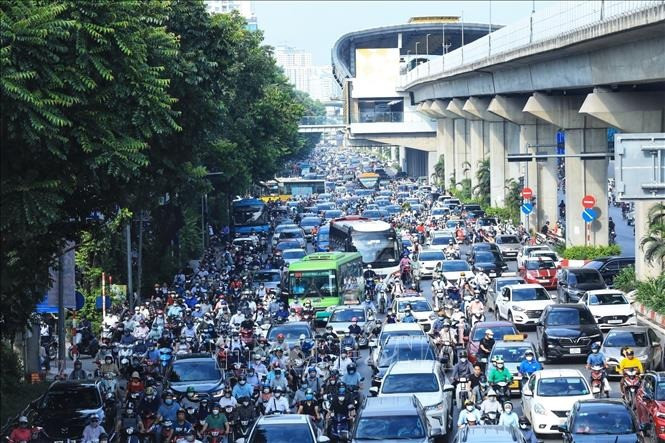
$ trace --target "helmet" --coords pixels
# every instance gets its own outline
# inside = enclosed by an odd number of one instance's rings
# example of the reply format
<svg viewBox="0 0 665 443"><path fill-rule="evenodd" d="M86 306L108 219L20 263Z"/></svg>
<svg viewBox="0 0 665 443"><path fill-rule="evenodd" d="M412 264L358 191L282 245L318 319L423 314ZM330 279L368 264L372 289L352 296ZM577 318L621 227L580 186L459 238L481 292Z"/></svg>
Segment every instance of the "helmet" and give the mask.
<svg viewBox="0 0 665 443"><path fill-rule="evenodd" d="M299 339L300 340L306 340L306 338L305 334L300 334Z"/></svg>
<svg viewBox="0 0 665 443"><path fill-rule="evenodd" d="M496 397L497 395L495 391L493 390L495 389L490 388L487 393L487 397L492 396Z"/></svg>
<svg viewBox="0 0 665 443"><path fill-rule="evenodd" d="M504 360L502 356L497 356L495 360L496 363L499 364L503 364L504 362Z"/></svg>
<svg viewBox="0 0 665 443"><path fill-rule="evenodd" d="M352 317L351 321L352 323L356 323L358 322L358 318L356 317Z"/></svg>
<svg viewBox="0 0 665 443"><path fill-rule="evenodd" d="M528 355L534 355L534 353L531 349L527 349L525 352L525 356Z"/></svg>
<svg viewBox="0 0 665 443"><path fill-rule="evenodd" d="M486 329L485 331L485 335L493 336L494 334L492 330L490 329Z"/></svg>
<svg viewBox="0 0 665 443"><path fill-rule="evenodd" d="M519 419L519 424L522 425L529 425L529 421L525 416L521 416Z"/></svg>
<svg viewBox="0 0 665 443"><path fill-rule="evenodd" d="M26 416L21 416L18 421L20 422L18 423L28 423L28 420Z"/></svg>
<svg viewBox="0 0 665 443"><path fill-rule="evenodd" d="M600 344L598 342L594 342L591 347L592 349L593 350L600 349Z"/></svg>
<svg viewBox="0 0 665 443"><path fill-rule="evenodd" d="M283 333L279 333L276 338L278 339L276 340L283 340L285 337Z"/></svg>
<svg viewBox="0 0 665 443"><path fill-rule="evenodd" d="M625 354L627 355L634 356L634 350L633 352L632 348L626 348L625 350Z"/></svg>
<svg viewBox="0 0 665 443"><path fill-rule="evenodd" d="M356 371L357 368L355 363L349 363L351 364L347 365L347 372L350 373Z"/></svg>
<svg viewBox="0 0 665 443"><path fill-rule="evenodd" d="M191 391L191 393L195 393L195 388L192 386L188 386L186 392L188 395Z"/></svg>

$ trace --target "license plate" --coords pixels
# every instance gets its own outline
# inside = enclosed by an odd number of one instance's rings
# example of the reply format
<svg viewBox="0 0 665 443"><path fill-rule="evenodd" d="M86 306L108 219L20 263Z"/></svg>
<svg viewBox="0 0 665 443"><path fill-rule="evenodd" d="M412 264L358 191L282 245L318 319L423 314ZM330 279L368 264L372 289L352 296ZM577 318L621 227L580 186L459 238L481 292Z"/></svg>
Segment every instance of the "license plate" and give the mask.
<svg viewBox="0 0 665 443"><path fill-rule="evenodd" d="M550 281L546 279L539 279L538 281L541 283L547 283Z"/></svg>
<svg viewBox="0 0 665 443"><path fill-rule="evenodd" d="M570 354L581 354L581 348L570 348L569 351Z"/></svg>
<svg viewBox="0 0 665 443"><path fill-rule="evenodd" d="M623 322L620 320L608 320L608 323L611 324L619 324Z"/></svg>

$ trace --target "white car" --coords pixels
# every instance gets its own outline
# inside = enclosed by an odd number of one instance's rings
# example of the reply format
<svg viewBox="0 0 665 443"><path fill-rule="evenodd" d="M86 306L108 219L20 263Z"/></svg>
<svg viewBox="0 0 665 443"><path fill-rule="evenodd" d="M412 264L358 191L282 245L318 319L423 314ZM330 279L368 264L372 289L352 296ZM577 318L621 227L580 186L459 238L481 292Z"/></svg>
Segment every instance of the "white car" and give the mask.
<svg viewBox="0 0 665 443"><path fill-rule="evenodd" d="M530 253L530 258L548 258L552 260L557 268L561 268L561 258L554 251L547 249L549 250L535 250Z"/></svg>
<svg viewBox="0 0 665 443"><path fill-rule="evenodd" d="M447 208L439 207L434 207L431 211L431 218L434 220L444 219L450 212Z"/></svg>
<svg viewBox="0 0 665 443"><path fill-rule="evenodd" d="M539 284L520 284L516 285L509 285L502 288L501 295L496 297L496 307L499 318L504 319L518 325L536 324L546 306L554 303L548 291Z"/></svg>
<svg viewBox="0 0 665 443"><path fill-rule="evenodd" d="M420 272L421 277L432 277L434 270L438 264L445 260L445 255L442 250L438 249L423 249L417 256L416 260L418 261Z"/></svg>
<svg viewBox="0 0 665 443"><path fill-rule="evenodd" d="M628 326L637 326L636 313L632 306L627 299L624 293L618 290L608 289L603 289L599 290L591 290L585 293L581 298L579 302L587 305L598 324L601 329L608 330L615 327Z"/></svg>
<svg viewBox="0 0 665 443"><path fill-rule="evenodd" d="M517 264L518 270L520 267L524 267L524 262L526 258L530 257L532 252L537 250L544 251L552 252L552 250L549 246L545 245L526 245L528 246L523 246L517 256Z"/></svg>
<svg viewBox="0 0 665 443"><path fill-rule="evenodd" d="M471 270L470 266L466 261L462 260L446 260L441 262L441 266L436 268L435 272L439 274L443 274L446 280L452 283L457 281L464 275L465 278L469 278L473 274Z"/></svg>
<svg viewBox="0 0 665 443"><path fill-rule="evenodd" d="M523 413L530 421L533 429L537 434L559 434L558 427L565 423L573 405L577 400L594 399L585 376L578 369L544 369L535 372L523 386L521 398Z"/></svg>
<svg viewBox="0 0 665 443"><path fill-rule="evenodd" d="M417 320L417 322L423 329L426 333L430 330L434 320L437 318L430 303L423 297L413 296L408 297L403 297L395 298L392 306L392 310L395 314L397 319L401 321L405 315L405 308L410 304L413 317Z"/></svg>
<svg viewBox="0 0 665 443"><path fill-rule="evenodd" d="M296 248L292 249L285 249L282 253L282 257L284 261L287 265L299 261L307 255L305 250L301 248Z"/></svg>
<svg viewBox="0 0 665 443"><path fill-rule="evenodd" d="M398 361L391 366L386 373L381 384L380 388L372 388L371 393L375 394L378 389L378 397L390 397L410 395L414 395L422 405L426 416L432 428L440 435L444 435L451 429L453 416L452 401L454 386L447 381L442 366L438 361L428 360L412 360L410 361Z"/></svg>

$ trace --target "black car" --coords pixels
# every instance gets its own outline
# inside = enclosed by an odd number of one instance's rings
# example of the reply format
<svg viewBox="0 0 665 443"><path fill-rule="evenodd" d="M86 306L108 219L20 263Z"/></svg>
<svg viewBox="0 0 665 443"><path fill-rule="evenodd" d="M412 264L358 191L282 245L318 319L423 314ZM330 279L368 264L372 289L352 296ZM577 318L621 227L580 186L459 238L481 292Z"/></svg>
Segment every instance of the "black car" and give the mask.
<svg viewBox="0 0 665 443"><path fill-rule="evenodd" d="M560 303L577 303L586 292L586 291L600 289L606 289L607 287L603 278L599 271L595 269L583 268L570 268L564 269L558 272L557 293L557 298Z"/></svg>
<svg viewBox="0 0 665 443"><path fill-rule="evenodd" d="M566 357L584 357L591 353L591 347L593 343L602 341L602 333L593 316L586 305L574 303L547 305L537 324L537 337L539 349L539 354L550 360Z"/></svg>
<svg viewBox="0 0 665 443"><path fill-rule="evenodd" d="M196 395L207 396L217 401L223 395L224 383L224 375L215 358L207 354L189 354L182 356L176 356L176 359L168 369L166 377L166 385L179 396L184 395L189 387L193 387L195 391Z"/></svg>
<svg viewBox="0 0 665 443"><path fill-rule="evenodd" d="M567 443L609 443L646 442L645 433L651 426L647 424L640 426L632 410L622 401L617 400L595 399L593 400L580 400L575 403L567 420L559 429L563 434L563 441Z"/></svg>
<svg viewBox="0 0 665 443"><path fill-rule="evenodd" d="M615 256L611 257L604 257L598 258L585 264L582 268L595 269L599 271L608 287L612 287L614 279L619 272L626 267L631 266L635 267L635 257L620 257Z"/></svg>
<svg viewBox="0 0 665 443"><path fill-rule="evenodd" d="M41 397L33 401L23 413L34 426L42 427L44 435L49 441L55 441L78 440L82 439L84 429L92 416L97 416L107 432L114 424L115 410L106 410L102 391L98 382L92 381L58 381L53 383Z"/></svg>
<svg viewBox="0 0 665 443"><path fill-rule="evenodd" d="M501 250L499 246L495 243L479 242L480 243L475 243L471 245L471 248L469 254L470 255L478 251L492 251L496 252L500 254Z"/></svg>
<svg viewBox="0 0 665 443"><path fill-rule="evenodd" d="M476 250L470 255L468 260L472 267L474 273L482 271L490 277L498 277L502 275L502 273L508 271L508 266L504 260L502 254L491 250Z"/></svg>

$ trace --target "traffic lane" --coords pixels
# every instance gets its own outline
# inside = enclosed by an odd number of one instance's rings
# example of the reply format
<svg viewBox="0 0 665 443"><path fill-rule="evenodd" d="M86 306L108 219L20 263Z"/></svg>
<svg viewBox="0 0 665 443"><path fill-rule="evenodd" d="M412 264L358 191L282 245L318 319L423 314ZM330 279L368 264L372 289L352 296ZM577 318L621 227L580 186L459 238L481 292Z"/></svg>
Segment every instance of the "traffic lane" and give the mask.
<svg viewBox="0 0 665 443"><path fill-rule="evenodd" d="M627 224L627 220L623 218L621 210L619 207L609 206L609 213L615 224L616 244L620 247L621 251L620 256L635 256L635 236L634 227Z"/></svg>

